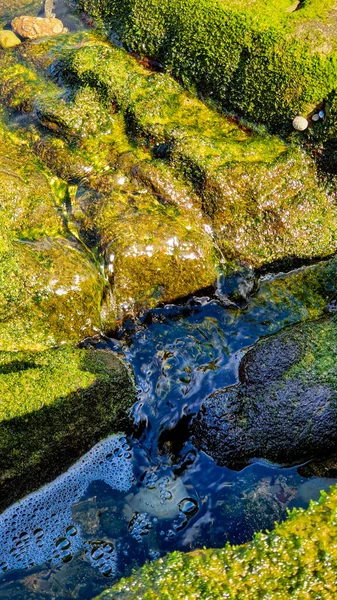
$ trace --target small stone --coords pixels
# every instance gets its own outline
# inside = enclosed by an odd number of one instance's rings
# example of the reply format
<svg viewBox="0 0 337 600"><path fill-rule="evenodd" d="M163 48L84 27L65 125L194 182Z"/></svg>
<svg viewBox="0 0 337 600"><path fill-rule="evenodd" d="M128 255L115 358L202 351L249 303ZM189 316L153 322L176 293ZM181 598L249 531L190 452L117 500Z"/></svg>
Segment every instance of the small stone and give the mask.
<svg viewBox="0 0 337 600"><path fill-rule="evenodd" d="M293 121L292 123L295 130L299 131L303 131L307 129L308 127L308 121L305 117L301 116L296 116Z"/></svg>
<svg viewBox="0 0 337 600"><path fill-rule="evenodd" d="M60 34L64 32L63 24L61 20L54 18L31 17L27 16L21 16L14 19L11 24L14 31L23 38L29 39L33 39Z"/></svg>
<svg viewBox="0 0 337 600"><path fill-rule="evenodd" d="M20 39L16 36L14 32L7 30L0 30L0 47L4 49L13 47L18 45L22 43L21 42Z"/></svg>
<svg viewBox="0 0 337 600"><path fill-rule="evenodd" d="M316 113L310 117L313 119L311 120L315 122L319 121L320 117L318 113Z"/></svg>
<svg viewBox="0 0 337 600"><path fill-rule="evenodd" d="M318 114L319 114L320 119L323 119L325 116L325 114L324 110L320 110Z"/></svg>

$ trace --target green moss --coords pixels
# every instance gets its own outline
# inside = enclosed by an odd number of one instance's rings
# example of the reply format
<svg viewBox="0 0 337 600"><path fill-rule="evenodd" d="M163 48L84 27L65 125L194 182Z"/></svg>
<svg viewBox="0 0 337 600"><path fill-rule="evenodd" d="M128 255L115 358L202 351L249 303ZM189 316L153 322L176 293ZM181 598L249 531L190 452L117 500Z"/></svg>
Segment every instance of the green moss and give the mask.
<svg viewBox="0 0 337 600"><path fill-rule="evenodd" d="M134 400L133 384L125 366L112 352L78 349L65 346L59 349L42 352L0 352L0 471L1 509L59 474L103 436L123 430L127 423L127 412Z"/></svg>
<svg viewBox="0 0 337 600"><path fill-rule="evenodd" d="M323 5L317 0L300 3L300 9L293 12L296 3L289 0L266 2L262 0L253 3L248 1L188 0L104 0L98 4L93 0L77 0L78 6L104 22L116 32L127 47L140 54L149 56L160 61L188 86L195 85L205 94L209 94L225 107L239 112L254 121L261 121L275 128L284 127L290 131L292 117L299 113L307 114L335 88L336 50L336 19L332 1Z"/></svg>
<svg viewBox="0 0 337 600"><path fill-rule="evenodd" d="M335 576L337 565L336 545L337 533L337 489L333 488L329 494L323 493L318 504L312 501L307 511L301 509L292 511L287 520L269 534L257 534L252 542L243 546L234 547L228 546L220 550L201 550L188 554L176 552L152 564L147 565L127 580L122 580L110 590L101 595L99 599L152 600L209 599L216 600L221 598L249 600L265 599L276 600L303 600L310 598L329 600L337 594L337 588Z"/></svg>

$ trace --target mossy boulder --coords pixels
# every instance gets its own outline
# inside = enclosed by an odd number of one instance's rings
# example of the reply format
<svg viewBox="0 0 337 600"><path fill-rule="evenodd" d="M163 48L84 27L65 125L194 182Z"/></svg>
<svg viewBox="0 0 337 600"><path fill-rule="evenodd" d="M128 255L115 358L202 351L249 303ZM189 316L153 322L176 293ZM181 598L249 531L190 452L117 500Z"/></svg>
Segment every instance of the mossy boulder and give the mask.
<svg viewBox="0 0 337 600"><path fill-rule="evenodd" d="M88 349L76 349L65 346L61 348L37 352L0 352L0 486L1 494L0 509L57 476L98 441L105 436L125 429L128 425L127 413L134 401L134 384L123 361L110 351Z"/></svg>
<svg viewBox="0 0 337 600"><path fill-rule="evenodd" d="M129 579L123 579L112 588L101 595L99 600L159 600L204 599L255 600L259 598L274 600L303 600L308 598L329 600L337 594L336 578L337 560L336 548L337 530L337 490L335 486L328 494L323 493L319 502L312 502L306 511L301 509L292 511L284 523L276 525L275 529L269 534L257 534L251 543L241 546L233 546L227 545L224 549L200 550L187 554L176 552L151 564L147 564Z"/></svg>
<svg viewBox="0 0 337 600"><path fill-rule="evenodd" d="M309 322L289 328L255 345L242 359L239 369L240 384L215 392L204 401L201 411L192 426L197 446L209 454L220 464L236 468L246 465L252 458L265 458L285 465L298 464L312 458L326 455L334 451L336 444L337 402L336 343L337 321L335 317L327 317L320 321Z"/></svg>
<svg viewBox="0 0 337 600"><path fill-rule="evenodd" d="M125 115L128 132L140 142L147 143L153 153L163 153L172 166L189 182L200 197L204 213L211 218L218 245L226 258L244 260L257 267L283 259L302 258L326 255L333 252L336 246L337 213L334 201L318 184L313 163L295 147L287 145L278 138L254 130L219 114L191 95L186 94L175 81L165 74L150 72L120 49L97 43L85 45L69 54L64 61L63 76L68 82L94 87L104 98L109 97Z"/></svg>
<svg viewBox="0 0 337 600"><path fill-rule="evenodd" d="M93 0L77 0L77 5L96 19L97 23L104 24L116 33L126 46L143 56L148 56L162 63L187 85L195 85L204 93L219 101L225 107L239 112L251 120L266 123L275 129L291 127L291 120L298 114L311 115L336 87L336 39L337 21L335 3L331 0L323 4L318 0L310 0L298 3L288 0L266 2L262 0L252 3L248 0L236 1L204 0L103 0L98 4Z"/></svg>

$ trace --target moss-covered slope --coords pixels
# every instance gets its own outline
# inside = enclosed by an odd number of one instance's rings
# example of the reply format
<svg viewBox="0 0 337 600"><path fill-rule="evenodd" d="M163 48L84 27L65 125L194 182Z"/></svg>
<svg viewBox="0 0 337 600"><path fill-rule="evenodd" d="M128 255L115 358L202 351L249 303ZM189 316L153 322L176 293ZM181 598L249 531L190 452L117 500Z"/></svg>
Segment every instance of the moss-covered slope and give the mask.
<svg viewBox="0 0 337 600"><path fill-rule="evenodd" d="M337 567L336 541L337 537L337 491L334 487L328 495L324 494L319 503L312 503L307 511L299 510L293 511L286 521L280 525L270 534L257 534L252 542L244 546L234 547L229 546L220 550L202 550L187 554L176 552L152 564L146 565L129 579L122 581L100 596L100 600L135 600L140 598L144 600L219 600L225 598L229 600L306 600L310 599L331 600L336 597L337 591L336 575Z"/></svg>
<svg viewBox="0 0 337 600"><path fill-rule="evenodd" d="M123 362L110 351L75 349L65 346L59 349L40 352L0 352L0 510L14 501L58 475L104 436L124 430L128 423L127 412L134 402L134 389L132 380Z"/></svg>
<svg viewBox="0 0 337 600"><path fill-rule="evenodd" d="M225 107L239 111L254 121L261 121L277 128L281 127L290 128L292 118L297 114L309 114L336 88L336 36L337 18L334 3L330 1L323 4L318 0L295 2L288 0L265 2L202 0L105 0L98 4L93 0L76 0L82 10L90 12L97 20L106 22L132 50L159 60L188 85L195 84L204 92L219 100Z"/></svg>

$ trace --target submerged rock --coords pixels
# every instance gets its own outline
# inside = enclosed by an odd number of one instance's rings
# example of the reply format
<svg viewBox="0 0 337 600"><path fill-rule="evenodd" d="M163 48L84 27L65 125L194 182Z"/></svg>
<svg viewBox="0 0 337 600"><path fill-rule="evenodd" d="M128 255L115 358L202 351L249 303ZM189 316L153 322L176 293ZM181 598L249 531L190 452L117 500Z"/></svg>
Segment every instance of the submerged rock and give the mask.
<svg viewBox="0 0 337 600"><path fill-rule="evenodd" d="M129 512L146 513L152 516L162 519L172 519L178 515L180 510L180 504L189 497L188 491L182 482L180 478L175 479L167 477L163 477L150 486L145 486L141 488L139 492L132 497L128 498L128 503L126 506L126 516L131 516Z"/></svg>
<svg viewBox="0 0 337 600"><path fill-rule="evenodd" d="M108 435L124 429L128 425L127 412L134 401L134 386L127 369L121 360L110 351L75 349L66 346L61 348L42 352L0 352L0 393L1 397L0 420L0 510L14 501L57 476L99 440Z"/></svg>
<svg viewBox="0 0 337 600"><path fill-rule="evenodd" d="M0 0L0 25L5 25L15 17L23 14L23 12L28 15L36 16L41 7L41 0Z"/></svg>
<svg viewBox="0 0 337 600"><path fill-rule="evenodd" d="M22 16L14 18L11 24L14 32L21 36L23 38L33 40L42 37L56 35L64 32L64 28L63 23L59 19L53 18L32 17L28 16Z"/></svg>
<svg viewBox="0 0 337 600"><path fill-rule="evenodd" d="M241 468L254 458L264 458L286 465L290 465L333 452L337 439L336 429L337 411L336 337L337 323L335 317L291 327L257 344L244 356L239 369L240 384L216 392L207 398L200 413L193 423L193 431L197 446L212 456L218 463L235 468Z"/></svg>

